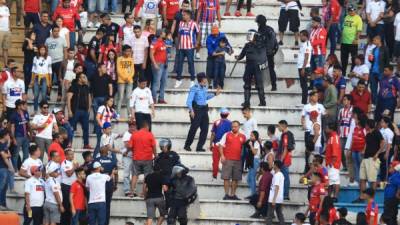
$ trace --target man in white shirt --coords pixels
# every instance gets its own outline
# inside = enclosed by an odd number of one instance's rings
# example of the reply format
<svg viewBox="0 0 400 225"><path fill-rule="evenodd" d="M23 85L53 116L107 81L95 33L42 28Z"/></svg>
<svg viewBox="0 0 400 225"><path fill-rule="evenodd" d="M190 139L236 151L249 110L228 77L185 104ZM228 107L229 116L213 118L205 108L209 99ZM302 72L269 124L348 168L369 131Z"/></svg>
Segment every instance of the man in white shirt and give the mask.
<svg viewBox="0 0 400 225"><path fill-rule="evenodd" d="M384 146L382 149L381 153L379 154L379 158L381 162L380 167L380 172L379 177L381 181L386 181L388 177L388 172L391 159L392 155L391 156L390 152L392 145L394 135L393 131L388 126L392 123L390 118L385 116L381 118L380 125L381 126L380 133L381 133L384 140Z"/></svg>
<svg viewBox="0 0 400 225"><path fill-rule="evenodd" d="M19 171L19 175L26 178L30 178L33 174L31 172L31 167L38 167L43 166L43 164L41 160L40 161L41 151L37 145L32 145L29 147L29 151L30 157L25 160L22 165Z"/></svg>
<svg viewBox="0 0 400 225"><path fill-rule="evenodd" d="M242 133L246 136L246 140L248 140L252 131L256 131L258 130L257 121L256 119L252 117L252 114L250 108L246 106L242 108L242 113L245 120L242 124Z"/></svg>
<svg viewBox="0 0 400 225"><path fill-rule="evenodd" d="M71 211L71 209L69 195L72 183L77 179L76 177L75 170L78 166L77 164L73 162L74 160L74 153L71 148L70 149L65 150L66 161L65 159L61 164L61 186L62 194L64 198L63 205L65 209L65 213L62 213L61 218L62 224L69 224L69 222L65 223L64 221L71 221L72 216Z"/></svg>
<svg viewBox="0 0 400 225"><path fill-rule="evenodd" d="M41 155L40 159L43 160L43 157L45 152L47 153L48 148L52 142L53 138L53 131L57 133L58 133L58 127L56 119L54 115L50 113L49 112L49 104L45 101L41 101L40 104L40 110L41 110L40 114L35 115L31 123L31 128L36 131L35 142L41 150Z"/></svg>
<svg viewBox="0 0 400 225"><path fill-rule="evenodd" d="M384 40L384 31L383 29L384 25L383 20L382 20L384 15L386 3L384 1L380 0L373 0L368 4L367 5L366 9L368 25L367 28L367 33L368 35L371 39L378 35L381 36L381 40Z"/></svg>
<svg viewBox="0 0 400 225"><path fill-rule="evenodd" d="M154 102L151 91L147 86L147 81L142 75L140 78L138 87L133 91L130 99L131 117L131 121L136 121L137 129L141 129L145 120L149 126L149 130L151 131L151 121L153 116L153 119L155 115Z"/></svg>
<svg viewBox="0 0 400 225"><path fill-rule="evenodd" d="M0 40L1 46L3 53L3 59L4 65L6 65L8 60L8 50L11 46L11 40L10 23L10 19L9 21L10 15L10 11L6 4L6 0L0 0Z"/></svg>
<svg viewBox="0 0 400 225"><path fill-rule="evenodd" d="M281 169L283 165L282 161L278 160L275 160L274 165L274 173L269 194L268 203L268 210L267 215L266 224L272 224L272 220L274 215L274 211L275 211L279 221L279 225L284 225L285 223L284 218L282 213L282 209L284 186L284 177L281 171Z"/></svg>
<svg viewBox="0 0 400 225"><path fill-rule="evenodd" d="M106 189L105 191L106 182L111 180L111 177L109 175L100 173L101 169L101 165L98 161L93 164L93 172L87 177L86 182L86 186L90 194L88 204L88 208L89 224L94 224L105 225L106 219Z"/></svg>
<svg viewBox="0 0 400 225"><path fill-rule="evenodd" d="M139 25L135 25L133 28L134 35L129 38L126 38L124 42L128 45L132 47L133 53L133 57L135 65L135 74L134 79L136 79L144 75L144 70L146 69L148 54L148 50L149 44L148 40L146 36L142 35L142 29Z"/></svg>
<svg viewBox="0 0 400 225"><path fill-rule="evenodd" d="M31 224L32 221L34 225L42 224L43 216L43 207L45 196L45 181L41 178L43 166L32 166L29 171L33 176L26 180L24 189L25 197L24 220L24 224Z"/></svg>
<svg viewBox="0 0 400 225"><path fill-rule="evenodd" d="M55 225L60 223L60 216L65 210L62 203L63 199L60 182L56 179L59 175L60 168L56 163L52 163L46 168L46 172L48 177L45 184L45 195L46 197L44 205L44 214L43 225Z"/></svg>
<svg viewBox="0 0 400 225"><path fill-rule="evenodd" d="M320 124L322 124L321 117L326 114L325 113L325 109L323 105L318 103L318 93L319 92L313 91L309 93L309 103L305 105L304 106L302 111L301 122L303 129L305 133L304 137L305 143L306 152L305 157L305 164L304 173L306 173L309 169L309 161L310 153L314 150L310 133L312 129L313 125L313 123L310 119L310 114L313 110L318 112L318 116L316 121Z"/></svg>
<svg viewBox="0 0 400 225"><path fill-rule="evenodd" d="M5 112L6 110L6 115L8 120L10 120L12 115L15 111L16 108L15 103L18 99L26 101L25 85L24 81L18 78L17 69L19 69L15 66L12 68L10 68L10 75L6 82L3 84L2 91L3 97L3 101L6 107ZM1 21L1 16L0 19Z"/></svg>
<svg viewBox="0 0 400 225"><path fill-rule="evenodd" d="M122 161L124 167L123 174L123 188L125 195L126 196L130 196L132 195L131 190L131 183L130 176L135 173L133 173L133 169L134 169L132 157L132 152L130 144L131 135L136 129L136 125L134 122L127 123L129 127L127 131L123 134L122 140L124 147L120 150L123 156Z"/></svg>
<svg viewBox="0 0 400 225"><path fill-rule="evenodd" d="M311 43L309 40L309 34L307 30L302 30L300 33L300 40L301 42L297 60L297 66L299 74L300 81L300 85L302 90L302 98L301 102L303 105L307 104L308 83L308 76L310 75L311 71L311 66L310 61L311 63L312 47Z"/></svg>
<svg viewBox="0 0 400 225"><path fill-rule="evenodd" d="M120 26L118 34L120 44L124 45L128 44L128 40L129 40L132 38L134 38L134 34L133 30L134 26L133 24L134 20L134 16L130 13L125 13L124 16L125 24L121 26Z"/></svg>

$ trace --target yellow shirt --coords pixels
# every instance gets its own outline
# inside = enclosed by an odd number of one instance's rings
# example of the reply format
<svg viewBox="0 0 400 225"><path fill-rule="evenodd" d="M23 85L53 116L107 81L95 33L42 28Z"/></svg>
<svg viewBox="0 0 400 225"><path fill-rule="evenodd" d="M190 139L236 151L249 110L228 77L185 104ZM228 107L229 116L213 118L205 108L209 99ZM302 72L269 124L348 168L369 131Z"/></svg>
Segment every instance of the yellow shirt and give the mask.
<svg viewBox="0 0 400 225"><path fill-rule="evenodd" d="M117 74L118 80L117 82L121 84L122 83L133 83L133 79L135 74L134 63L133 58L131 57L125 57L121 56L117 58Z"/></svg>

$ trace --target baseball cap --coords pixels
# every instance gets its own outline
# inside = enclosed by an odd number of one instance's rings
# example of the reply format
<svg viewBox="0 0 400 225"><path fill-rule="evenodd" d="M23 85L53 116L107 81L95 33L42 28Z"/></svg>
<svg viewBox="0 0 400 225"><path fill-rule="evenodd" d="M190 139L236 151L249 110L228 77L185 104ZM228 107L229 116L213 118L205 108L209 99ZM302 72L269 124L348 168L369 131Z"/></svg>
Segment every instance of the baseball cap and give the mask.
<svg viewBox="0 0 400 225"><path fill-rule="evenodd" d="M220 114L222 114L226 115L230 113L228 109L224 107L219 110Z"/></svg>
<svg viewBox="0 0 400 225"><path fill-rule="evenodd" d="M65 112L60 108L57 107L53 109L53 113L56 114L59 112Z"/></svg>
<svg viewBox="0 0 400 225"><path fill-rule="evenodd" d="M211 34L215 35L219 33L219 27L216 25L214 25L211 30Z"/></svg>
<svg viewBox="0 0 400 225"><path fill-rule="evenodd" d="M348 11L354 11L357 9L352 5L351 4L348 8Z"/></svg>
<svg viewBox="0 0 400 225"><path fill-rule="evenodd" d="M106 129L111 127L111 123L109 122L105 122L103 125L103 129Z"/></svg>
<svg viewBox="0 0 400 225"><path fill-rule="evenodd" d="M59 164L55 163L50 163L52 164L48 165L46 173L48 174L58 171L60 168Z"/></svg>
<svg viewBox="0 0 400 225"><path fill-rule="evenodd" d="M93 165L93 169L96 169L101 167L101 164L98 162L94 162Z"/></svg>

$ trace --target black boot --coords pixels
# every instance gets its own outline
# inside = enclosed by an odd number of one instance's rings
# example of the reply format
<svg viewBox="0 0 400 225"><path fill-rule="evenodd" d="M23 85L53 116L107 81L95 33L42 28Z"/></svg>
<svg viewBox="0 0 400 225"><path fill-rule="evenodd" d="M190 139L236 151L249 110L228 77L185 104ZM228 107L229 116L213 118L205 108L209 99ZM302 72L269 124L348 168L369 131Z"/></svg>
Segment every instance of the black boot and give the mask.
<svg viewBox="0 0 400 225"><path fill-rule="evenodd" d="M260 104L259 102L259 106L266 106L266 104L264 90L265 89L262 88L258 89L258 93Z"/></svg>
<svg viewBox="0 0 400 225"><path fill-rule="evenodd" d="M242 106L244 107L248 106L246 107L250 107L250 103L251 91L250 89L245 89L244 92L244 103L242 103Z"/></svg>

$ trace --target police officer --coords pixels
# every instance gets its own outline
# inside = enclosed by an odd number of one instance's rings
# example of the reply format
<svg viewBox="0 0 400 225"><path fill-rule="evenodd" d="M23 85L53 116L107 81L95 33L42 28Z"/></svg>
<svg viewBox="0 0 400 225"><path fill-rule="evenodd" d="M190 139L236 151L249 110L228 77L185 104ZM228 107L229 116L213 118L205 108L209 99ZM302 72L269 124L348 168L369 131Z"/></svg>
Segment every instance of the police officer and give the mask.
<svg viewBox="0 0 400 225"><path fill-rule="evenodd" d="M110 207L113 193L116 189L117 187L118 177L118 173L117 162L115 158L111 157L108 153L108 147L104 146L100 148L100 157L96 159L101 165L103 169L101 172L104 174L108 174L111 178L111 180L106 182L106 224L108 225L109 224L110 216Z"/></svg>
<svg viewBox="0 0 400 225"><path fill-rule="evenodd" d="M276 38L276 34L273 28L269 26L266 25L267 21L266 17L263 15L257 15L256 20L257 25L258 23L258 33L263 37L263 41L265 45L268 64L268 67L270 75L271 84L272 88L271 91L275 91L277 90L276 81L276 74L275 69L274 56L278 50L279 49L279 45Z"/></svg>
<svg viewBox="0 0 400 225"><path fill-rule="evenodd" d="M245 72L243 77L244 83L244 103L242 103L242 106L250 106L251 90L251 85L253 76L255 77L257 92L258 90L259 102L260 100L259 106L264 106L266 105L263 80L262 75L262 70L266 70L266 51L265 46L256 39L261 36L254 30L252 29L248 31L247 38L248 42L244 47L239 55L235 56L236 60L240 60L246 57L246 61Z"/></svg>
<svg viewBox="0 0 400 225"><path fill-rule="evenodd" d="M163 138L159 141L159 145L162 152L158 154L158 155L155 159L155 163L154 161L155 166L157 165L160 169L161 173L168 183L171 177L172 170L174 166L180 164L180 157L175 151L171 151L172 145L172 141L168 138Z"/></svg>
<svg viewBox="0 0 400 225"><path fill-rule="evenodd" d="M208 108L207 101L215 96L220 94L221 90L220 88L217 89L215 94L211 93L208 93L208 83L206 75L204 72L197 74L197 83L191 87L189 93L186 104L189 110L191 122L191 124L185 144L184 149L187 151L191 151L191 145L193 141L198 128L200 127L200 134L199 139L196 150L198 152L204 152L203 146L206 140L208 132L209 119L208 114Z"/></svg>

